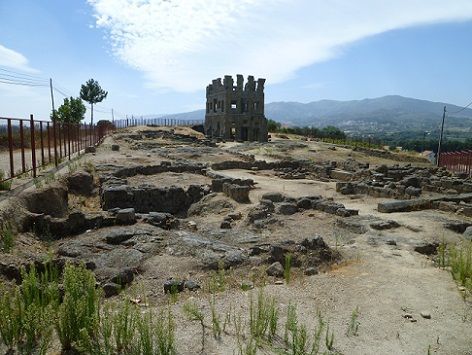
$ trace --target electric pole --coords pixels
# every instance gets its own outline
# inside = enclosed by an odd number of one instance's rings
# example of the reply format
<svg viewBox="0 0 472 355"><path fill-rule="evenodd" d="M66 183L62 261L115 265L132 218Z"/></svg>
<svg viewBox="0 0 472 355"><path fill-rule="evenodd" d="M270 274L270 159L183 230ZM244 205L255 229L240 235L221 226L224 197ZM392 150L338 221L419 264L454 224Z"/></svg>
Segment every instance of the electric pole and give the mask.
<svg viewBox="0 0 472 355"><path fill-rule="evenodd" d="M443 137L443 133L445 120L446 110L446 106L444 106L443 114L442 119L442 123L441 128L439 141L437 154L437 158L436 165L439 166L440 160L441 148Z"/></svg>
<svg viewBox="0 0 472 355"><path fill-rule="evenodd" d="M50 78L50 91L52 107L52 113L53 117L52 115L53 121L55 118L55 111L54 98L53 89L52 78Z"/></svg>
<svg viewBox="0 0 472 355"><path fill-rule="evenodd" d="M56 118L54 100L52 78L50 78L50 91L51 95L52 111L52 115L53 133L54 151L54 155L55 165L57 168L58 164L57 146L56 141Z"/></svg>

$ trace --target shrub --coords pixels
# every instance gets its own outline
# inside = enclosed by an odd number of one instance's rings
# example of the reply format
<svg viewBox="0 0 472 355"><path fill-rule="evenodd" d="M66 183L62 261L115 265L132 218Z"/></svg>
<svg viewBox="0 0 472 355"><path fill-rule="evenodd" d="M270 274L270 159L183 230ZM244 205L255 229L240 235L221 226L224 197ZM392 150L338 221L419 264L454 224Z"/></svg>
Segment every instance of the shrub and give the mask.
<svg viewBox="0 0 472 355"><path fill-rule="evenodd" d="M255 303L252 297L250 299L249 315L250 329L251 336L258 342L266 337L270 342L276 334L279 311L274 298L269 296L264 295L263 291L261 288L258 293L257 302Z"/></svg>
<svg viewBox="0 0 472 355"><path fill-rule="evenodd" d="M56 322L56 329L61 343L64 350L68 350L72 349L73 344L81 338L81 332L86 331L92 338L97 328L99 320L99 308L100 294L95 288L96 281L94 274L82 265L78 266L67 264L65 268L63 277L64 295L63 301L58 310L58 314Z"/></svg>
<svg viewBox="0 0 472 355"><path fill-rule="evenodd" d="M1 247L4 252L9 253L10 253L13 247L14 243L14 235L10 224L6 223L2 228L1 233Z"/></svg>

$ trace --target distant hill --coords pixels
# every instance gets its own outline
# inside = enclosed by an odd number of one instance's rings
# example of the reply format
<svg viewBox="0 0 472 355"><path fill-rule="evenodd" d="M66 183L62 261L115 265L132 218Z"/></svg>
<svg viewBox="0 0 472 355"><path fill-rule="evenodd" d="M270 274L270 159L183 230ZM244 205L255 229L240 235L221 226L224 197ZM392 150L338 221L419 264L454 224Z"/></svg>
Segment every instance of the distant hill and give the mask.
<svg viewBox="0 0 472 355"><path fill-rule="evenodd" d="M266 104L265 109L266 117L287 125L310 126L320 127L330 125L337 126L346 131L356 133L371 132L375 133L409 131L429 131L436 130L440 124L444 105L446 105L448 110L447 125L447 130L472 131L472 109L466 109L456 115L451 113L462 108L451 104L391 95L378 98L347 101L323 100L308 103L290 102L274 102ZM181 119L204 119L205 110L199 110L191 112L176 114L170 117Z"/></svg>

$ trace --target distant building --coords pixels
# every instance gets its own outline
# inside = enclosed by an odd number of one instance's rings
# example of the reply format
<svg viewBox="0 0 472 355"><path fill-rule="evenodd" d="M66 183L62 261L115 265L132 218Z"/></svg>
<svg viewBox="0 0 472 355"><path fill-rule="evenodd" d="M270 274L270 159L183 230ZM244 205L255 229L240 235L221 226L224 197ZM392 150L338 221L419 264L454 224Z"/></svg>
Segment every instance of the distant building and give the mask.
<svg viewBox="0 0 472 355"><path fill-rule="evenodd" d="M253 76L248 76L247 83L243 86L244 79L242 75L237 75L237 82L235 86L232 76L224 76L223 83L220 78L213 80L211 84L206 87L206 101L205 132L206 136L214 138L221 138L227 140L267 142L268 138L267 124L267 120L264 115L264 89L265 79L258 79L256 83Z"/></svg>

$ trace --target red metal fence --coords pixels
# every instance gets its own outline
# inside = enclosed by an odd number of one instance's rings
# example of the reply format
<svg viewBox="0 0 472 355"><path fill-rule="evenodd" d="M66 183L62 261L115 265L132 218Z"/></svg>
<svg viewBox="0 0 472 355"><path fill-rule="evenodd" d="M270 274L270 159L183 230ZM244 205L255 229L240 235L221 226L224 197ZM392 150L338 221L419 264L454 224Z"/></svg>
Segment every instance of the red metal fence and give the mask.
<svg viewBox="0 0 472 355"><path fill-rule="evenodd" d="M39 168L49 164L57 165L65 159L70 160L72 155L79 152L89 146L99 144L107 132L105 131L110 127L85 124L74 124L54 123L50 121L35 120L31 114L30 119L6 118L0 117L0 169L2 173L0 177L0 182L6 181L23 174L30 173L35 178Z"/></svg>
<svg viewBox="0 0 472 355"><path fill-rule="evenodd" d="M472 151L468 150L469 151L446 152L440 154L439 162L438 166L445 167L450 171L466 173L471 176L472 170Z"/></svg>

